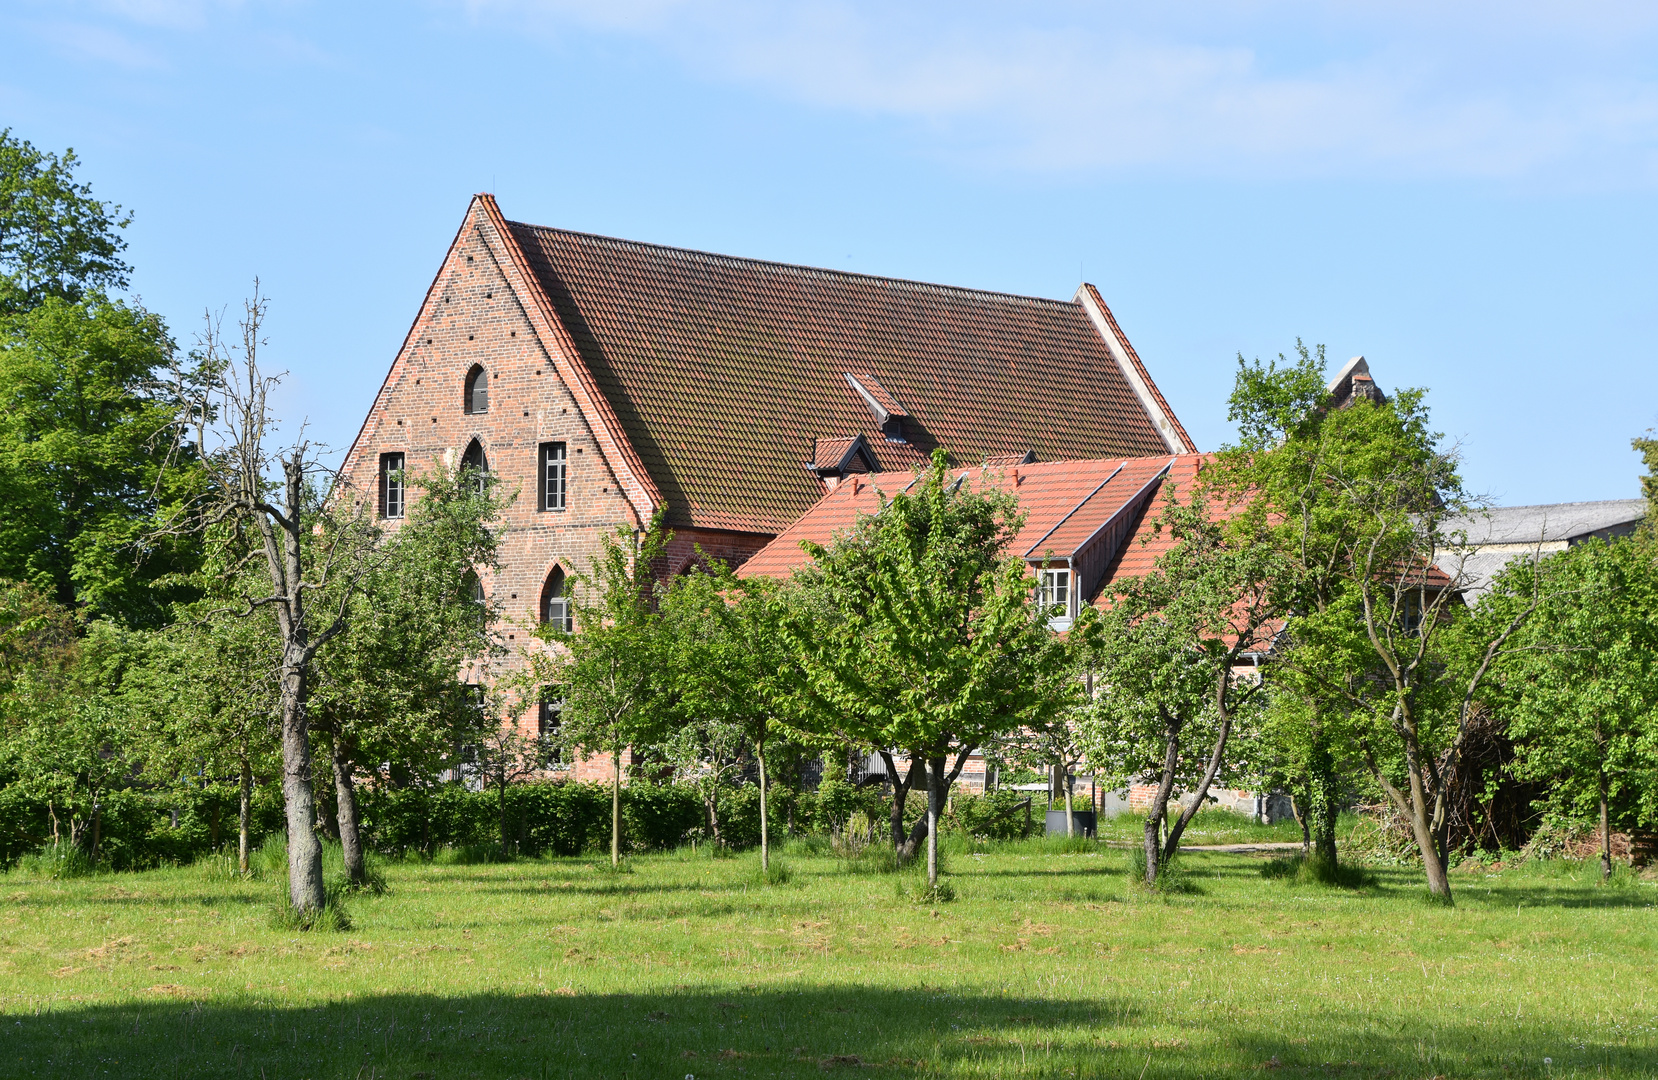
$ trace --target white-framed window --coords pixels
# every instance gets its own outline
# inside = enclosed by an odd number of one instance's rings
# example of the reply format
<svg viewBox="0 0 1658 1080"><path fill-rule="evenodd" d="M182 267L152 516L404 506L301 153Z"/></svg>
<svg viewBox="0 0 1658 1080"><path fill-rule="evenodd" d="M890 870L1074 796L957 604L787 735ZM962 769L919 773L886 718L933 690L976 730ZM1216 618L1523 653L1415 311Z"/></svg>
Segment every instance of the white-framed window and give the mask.
<svg viewBox="0 0 1658 1080"><path fill-rule="evenodd" d="M1038 602L1049 615L1050 620L1068 620L1071 616L1071 571L1067 568L1045 568L1040 571L1038 594Z"/></svg>
<svg viewBox="0 0 1658 1080"><path fill-rule="evenodd" d="M540 444L539 489L539 509L546 511L561 511L566 508L567 484L567 447L563 441Z"/></svg>
<svg viewBox="0 0 1658 1080"><path fill-rule="evenodd" d="M547 577L541 597L541 621L555 630L567 634L573 632L573 617L565 573L556 566Z"/></svg>
<svg viewBox="0 0 1658 1080"><path fill-rule="evenodd" d="M403 518L406 513L405 459L404 453L386 453L380 455L379 470L379 517L386 519Z"/></svg>

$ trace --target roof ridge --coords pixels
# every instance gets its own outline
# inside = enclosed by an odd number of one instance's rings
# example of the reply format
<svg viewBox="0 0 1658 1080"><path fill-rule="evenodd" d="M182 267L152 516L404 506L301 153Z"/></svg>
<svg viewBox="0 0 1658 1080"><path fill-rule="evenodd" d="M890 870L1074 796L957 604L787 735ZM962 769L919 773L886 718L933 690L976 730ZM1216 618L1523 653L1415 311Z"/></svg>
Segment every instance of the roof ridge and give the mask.
<svg viewBox="0 0 1658 1080"><path fill-rule="evenodd" d="M1544 509L1556 507L1604 505L1611 503L1639 503L1647 501L1642 497L1626 497L1613 499L1595 500L1577 500L1565 502L1538 504L1528 504L1512 506L1495 506L1487 507L1472 512L1474 517L1484 512L1516 510Z"/></svg>
<svg viewBox="0 0 1658 1080"><path fill-rule="evenodd" d="M894 286L949 295L962 294L1037 305L1073 308L1075 301L896 277L721 253L635 240L524 222L508 221L508 225L541 232L556 233L624 248L649 249L680 257L688 257L701 261L771 268L833 279L859 279Z"/></svg>

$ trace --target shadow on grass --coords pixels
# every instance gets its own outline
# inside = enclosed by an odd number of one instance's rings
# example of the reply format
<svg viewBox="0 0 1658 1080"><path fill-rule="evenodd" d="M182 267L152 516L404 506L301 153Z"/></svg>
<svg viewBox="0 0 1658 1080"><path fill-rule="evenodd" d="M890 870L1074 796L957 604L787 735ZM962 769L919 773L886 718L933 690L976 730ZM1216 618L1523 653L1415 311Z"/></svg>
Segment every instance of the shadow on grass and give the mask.
<svg viewBox="0 0 1658 1080"><path fill-rule="evenodd" d="M1408 1021L1325 1008L1298 1040L1291 1032L1258 1030L1223 1012L1187 1027L1172 1026L1135 1002L1118 998L1060 1001L973 992L963 993L923 983L910 990L859 986L710 990L686 986L655 993L577 994L557 987L520 995L390 994L307 1007L193 1000L187 987L151 988L155 1000L6 1017L5 1064L17 1074L39 1077L186 1078L549 1077L812 1076L849 1067L861 1075L1083 1076L1169 1078L1251 1074L1266 1066L1278 1077L1344 1075L1543 1076L1548 1055L1558 1069L1573 1065L1615 1076L1650 1076L1658 1061L1651 1048L1600 1044L1552 1025Z"/></svg>

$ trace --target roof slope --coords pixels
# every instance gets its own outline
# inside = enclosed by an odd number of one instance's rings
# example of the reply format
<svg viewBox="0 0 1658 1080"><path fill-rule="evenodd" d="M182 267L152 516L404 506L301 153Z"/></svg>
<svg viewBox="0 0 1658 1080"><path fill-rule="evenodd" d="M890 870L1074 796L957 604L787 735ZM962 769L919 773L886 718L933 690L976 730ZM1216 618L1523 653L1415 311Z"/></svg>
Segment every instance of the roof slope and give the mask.
<svg viewBox="0 0 1658 1080"><path fill-rule="evenodd" d="M1134 534L1111 562L1129 564L1135 574L1147 573L1167 545L1166 532L1155 529L1157 499L1142 499L1142 505L1128 506L1166 471L1183 489L1189 486L1204 455L1162 455L1146 457L1032 463L1002 470L970 468L953 471L971 484L985 483L1015 490L1026 521L1008 550L1032 562L1067 559L1076 554L1125 506L1134 516ZM914 474L883 473L849 478L738 569L741 576L785 577L809 559L799 547L803 539L826 545L861 517L877 513L882 493L889 498L915 481Z"/></svg>
<svg viewBox="0 0 1658 1080"><path fill-rule="evenodd" d="M816 439L863 434L882 469L902 471L940 445L964 463L1033 450L1041 461L1159 454L1168 448L1081 304L964 289L695 252L508 222L540 284L667 503L670 524L778 534L819 499L823 490L809 469ZM845 378L849 372L902 405L907 443L888 442L871 407Z"/></svg>
<svg viewBox="0 0 1658 1080"><path fill-rule="evenodd" d="M1646 516L1647 504L1644 499L1625 499L1510 507L1494 507L1466 518L1447 521L1442 525L1447 532L1465 531L1468 545L1503 544L1530 544L1568 541L1620 528L1631 530Z"/></svg>

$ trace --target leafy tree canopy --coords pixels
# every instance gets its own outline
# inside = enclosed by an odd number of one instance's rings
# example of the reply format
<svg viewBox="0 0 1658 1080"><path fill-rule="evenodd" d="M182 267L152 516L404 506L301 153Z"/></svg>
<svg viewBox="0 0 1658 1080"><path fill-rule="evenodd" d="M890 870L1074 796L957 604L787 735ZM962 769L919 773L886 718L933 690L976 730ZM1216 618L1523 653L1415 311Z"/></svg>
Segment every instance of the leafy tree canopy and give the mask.
<svg viewBox="0 0 1658 1080"><path fill-rule="evenodd" d="M105 616L135 627L164 623L169 602L189 597L180 580L199 565L199 540L164 536L162 527L200 487L201 475L189 453L176 454L170 434L177 407L173 390L161 377L174 348L158 315L96 296L77 303L51 296L31 310L0 320L0 506L0 576L31 582L84 620Z"/></svg>
<svg viewBox="0 0 1658 1080"><path fill-rule="evenodd" d="M119 207L94 198L89 184L76 183L73 173L79 160L71 148L61 156L43 151L14 136L9 128L0 131L0 316L28 310L53 297L73 303L92 293L125 288L131 268L119 256L127 245L120 233L132 220Z"/></svg>

